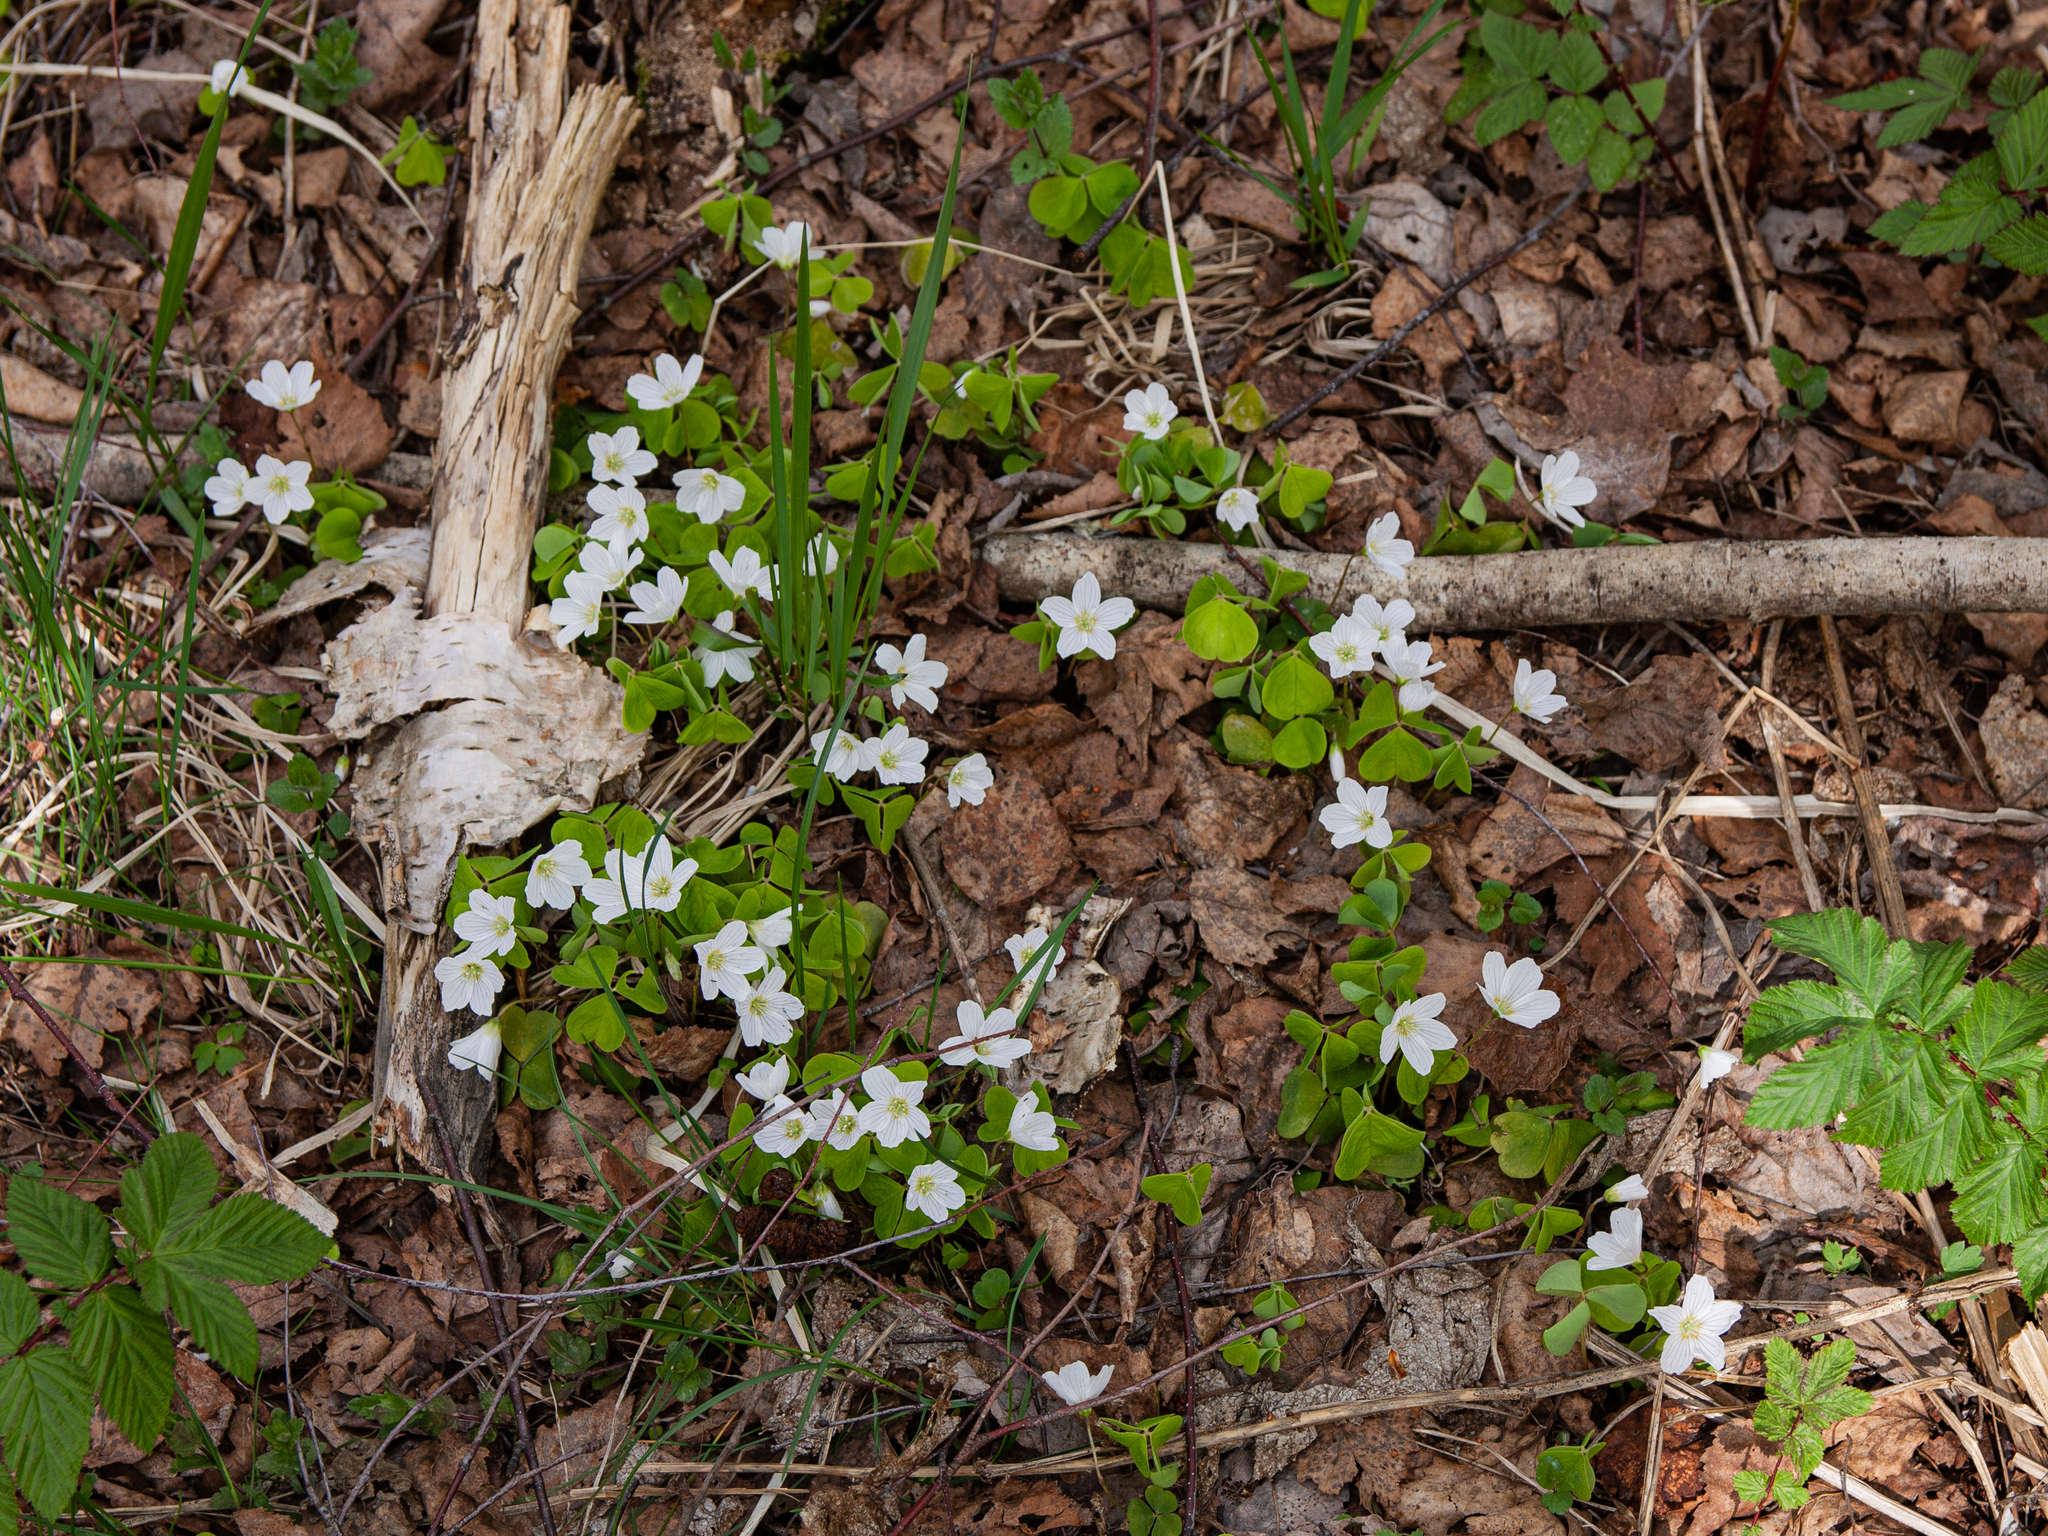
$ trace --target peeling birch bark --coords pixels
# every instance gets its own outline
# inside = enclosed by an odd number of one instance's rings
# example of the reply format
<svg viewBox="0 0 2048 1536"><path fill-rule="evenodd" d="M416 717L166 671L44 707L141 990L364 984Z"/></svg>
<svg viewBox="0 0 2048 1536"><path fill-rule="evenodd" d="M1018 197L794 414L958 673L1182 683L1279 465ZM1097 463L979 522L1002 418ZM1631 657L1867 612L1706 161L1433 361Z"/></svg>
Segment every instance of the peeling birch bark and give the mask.
<svg viewBox="0 0 2048 1536"><path fill-rule="evenodd" d="M464 313L447 358L423 602L412 588L332 641L324 658L336 700L334 734L367 742L354 782L359 831L380 849L387 934L373 1104L388 1105L399 1142L415 1160L438 1169L444 1160L426 1103L438 1102L459 1168L442 1170L466 1178L496 1111L496 1084L447 1065L447 1045L481 1021L444 1013L433 967L456 946L440 925L457 858L466 846L501 844L559 810L590 809L606 785L635 771L646 739L623 731L619 685L573 656L522 640L527 564L546 490L553 383L577 318L576 279L598 206L639 110L614 83L566 92L571 8L546 0L485 0L478 24L470 130L475 151L462 257Z"/></svg>

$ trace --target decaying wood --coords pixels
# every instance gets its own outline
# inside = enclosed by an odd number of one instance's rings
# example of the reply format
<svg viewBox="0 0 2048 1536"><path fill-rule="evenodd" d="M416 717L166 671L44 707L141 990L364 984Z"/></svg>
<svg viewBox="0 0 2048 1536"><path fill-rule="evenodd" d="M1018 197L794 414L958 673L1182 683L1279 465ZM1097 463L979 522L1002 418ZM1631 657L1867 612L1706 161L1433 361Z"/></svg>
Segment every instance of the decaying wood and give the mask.
<svg viewBox="0 0 2048 1536"><path fill-rule="evenodd" d="M444 1014L433 966L454 947L440 921L461 849L511 839L556 810L590 808L604 784L634 769L645 741L622 730L618 685L573 656L523 641L527 561L546 490L553 383L577 317L576 277L602 195L638 114L632 99L614 83L566 91L572 10L551 0L486 0L478 20L471 128L474 159L462 254L463 311L445 379L423 603L410 589L335 640L326 654L341 736L369 741L355 783L358 828L381 848L388 935L379 1023L375 1102L389 1106L395 1131L409 1155L437 1168L444 1160L427 1105L438 1102L457 1161L472 1159L495 1111L495 1085L447 1066L447 1044L478 1021Z"/></svg>
<svg viewBox="0 0 2048 1536"><path fill-rule="evenodd" d="M1310 577L1309 595L1347 606L1360 594L1404 598L1416 609L1416 633L1648 621L1941 612L2048 612L2048 538L1817 539L1792 542L1712 542L1541 551L1413 562L1401 578L1388 577L1359 555L1256 551ZM1029 532L989 539L981 549L1005 598L1032 601L1069 590L1082 573L1093 570L1106 593L1125 595L1142 606L1180 612L1194 583L1204 575L1227 574L1241 590L1259 585L1217 546Z"/></svg>

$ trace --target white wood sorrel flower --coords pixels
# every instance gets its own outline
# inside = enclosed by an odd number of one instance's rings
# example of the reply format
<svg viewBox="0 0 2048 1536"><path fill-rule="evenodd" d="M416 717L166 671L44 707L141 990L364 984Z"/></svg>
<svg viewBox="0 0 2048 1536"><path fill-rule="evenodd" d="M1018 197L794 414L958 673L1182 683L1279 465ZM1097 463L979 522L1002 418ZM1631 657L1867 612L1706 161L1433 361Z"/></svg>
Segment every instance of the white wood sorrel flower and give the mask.
<svg viewBox="0 0 2048 1536"><path fill-rule="evenodd" d="M260 403L278 411L289 413L311 403L319 395L321 384L314 376L313 363L303 360L296 362L288 368L281 360L273 359L266 362L258 379L249 381L245 386L246 392Z"/></svg>
<svg viewBox="0 0 2048 1536"><path fill-rule="evenodd" d="M934 1222L945 1221L966 1202L966 1195L958 1180L955 1170L943 1163L933 1162L918 1166L908 1177L904 1204L906 1209L914 1211Z"/></svg>
<svg viewBox="0 0 2048 1536"><path fill-rule="evenodd" d="M797 220L782 228L768 226L759 231L756 248L763 259L786 271L797 268L809 232L805 223Z"/></svg>
<svg viewBox="0 0 2048 1536"><path fill-rule="evenodd" d="M1532 669L1526 658L1519 660L1512 686L1513 709L1541 722L1546 722L1568 705L1565 697L1555 691L1556 675L1548 669Z"/></svg>
<svg viewBox="0 0 2048 1536"><path fill-rule="evenodd" d="M1490 950L1482 960L1481 999L1502 1019L1524 1028L1532 1028L1555 1015L1562 1005L1558 996L1543 987L1543 974L1536 960L1525 956L1509 964L1502 953Z"/></svg>
<svg viewBox="0 0 2048 1536"><path fill-rule="evenodd" d="M861 1075L861 1086L872 1101L860 1110L857 1120L859 1130L874 1135L878 1145L885 1149L893 1148L909 1140L923 1140L931 1134L930 1120L920 1105L927 1084L925 1080L900 1078L885 1065L866 1069Z"/></svg>
<svg viewBox="0 0 2048 1536"><path fill-rule="evenodd" d="M1524 493L1541 514L1561 527L1576 528L1584 525L1585 519L1578 509L1592 502L1598 495L1597 484L1580 473L1581 462L1577 453L1569 449L1560 455L1544 457L1540 470L1538 487L1532 495L1523 484ZM1521 480L1521 470L1517 465L1517 479Z"/></svg>
<svg viewBox="0 0 2048 1536"><path fill-rule="evenodd" d="M515 898L511 896L494 897L485 889L479 888L469 893L468 909L456 915L453 925L455 934L471 946L471 953L487 957L494 957L509 953L517 943Z"/></svg>
<svg viewBox="0 0 2048 1536"><path fill-rule="evenodd" d="M1125 430L1136 433L1149 440L1163 439L1170 429L1170 424L1178 416L1178 410L1164 385L1155 381L1143 389L1129 391L1124 398L1126 413L1123 424Z"/></svg>
<svg viewBox="0 0 2048 1536"><path fill-rule="evenodd" d="M626 381L625 392L637 407L650 411L670 410L687 399L701 375L703 358L693 354L685 364L679 364L672 355L664 353L655 357L653 375L635 373Z"/></svg>
<svg viewBox="0 0 2048 1536"><path fill-rule="evenodd" d="M1622 1207L1611 1215L1609 1232L1592 1234L1587 1241L1593 1256L1584 1261L1584 1268L1590 1271L1627 1269L1642 1257L1643 1216L1639 1212Z"/></svg>
<svg viewBox="0 0 2048 1536"><path fill-rule="evenodd" d="M1098 1373L1091 1373L1085 1362L1077 1360L1069 1363L1056 1372L1043 1372L1040 1377L1053 1393L1070 1406L1077 1406L1100 1397L1113 1377L1114 1366L1106 1366Z"/></svg>
<svg viewBox="0 0 2048 1536"><path fill-rule="evenodd" d="M632 486L640 478L655 471L659 462L654 454L641 446L637 428L627 424L611 435L596 431L587 435L586 445L593 459L592 475L595 480L616 482L623 486Z"/></svg>
<svg viewBox="0 0 2048 1536"><path fill-rule="evenodd" d="M1382 1035L1380 1054L1382 1062L1391 1062L1398 1050L1416 1074L1426 1078L1432 1070L1435 1051L1455 1049L1456 1035L1437 1018L1446 1003L1446 994L1434 993L1398 1004Z"/></svg>
<svg viewBox="0 0 2048 1536"><path fill-rule="evenodd" d="M944 784L950 808L957 808L963 801L975 805L982 805L987 790L994 785L994 776L983 754L975 753L956 762L947 769Z"/></svg>
<svg viewBox="0 0 2048 1536"><path fill-rule="evenodd" d="M1689 1280L1679 1304L1649 1308L1649 1316L1668 1334L1659 1361L1664 1372L1679 1374L1701 1360L1717 1371L1725 1366L1727 1356L1722 1337L1740 1318L1743 1309L1740 1303L1716 1299L1713 1284L1703 1276L1695 1275Z"/></svg>
<svg viewBox="0 0 2048 1536"><path fill-rule="evenodd" d="M529 867L525 893L529 906L566 910L573 905L577 889L591 880L592 872L577 842L569 841L556 844L548 851L538 855Z"/></svg>
<svg viewBox="0 0 2048 1536"><path fill-rule="evenodd" d="M1136 617L1136 606L1130 599L1120 596L1104 599L1097 576L1087 571L1074 584L1071 597L1049 596L1042 601L1043 612L1058 631L1056 652L1062 659L1090 651L1105 660L1113 660L1116 653L1115 631Z"/></svg>
<svg viewBox="0 0 2048 1536"><path fill-rule="evenodd" d="M702 995L707 1001L723 995L739 1001L750 991L749 978L766 968L766 958L762 951L750 944L744 923L734 920L728 922L713 937L694 945L699 970Z"/></svg>
<svg viewBox="0 0 2048 1536"><path fill-rule="evenodd" d="M985 1014L979 1003L967 998L959 1003L956 1014L958 1034L940 1045L940 1057L947 1065L964 1066L976 1064L998 1067L1006 1066L1032 1053L1029 1038L1018 1034L1015 1014L1010 1008L997 1008Z"/></svg>
<svg viewBox="0 0 2048 1536"><path fill-rule="evenodd" d="M492 1019L475 1031L451 1043L447 1056L448 1064L459 1072L473 1069L487 1079L494 1076L502 1055L502 1034L498 1020Z"/></svg>
<svg viewBox="0 0 2048 1536"><path fill-rule="evenodd" d="M1319 819L1331 837L1334 847L1341 848L1362 842L1372 848L1379 849L1391 846L1394 830L1386 818L1387 788L1382 784L1368 788L1347 777L1336 784L1337 802L1322 809Z"/></svg>
<svg viewBox="0 0 2048 1536"><path fill-rule="evenodd" d="M466 1008L480 1015L489 1016L493 1011L494 999L503 986L503 974L490 958L468 950L442 959L435 968L435 978L440 985L444 1012L454 1013Z"/></svg>
<svg viewBox="0 0 2048 1536"><path fill-rule="evenodd" d="M949 670L945 663L926 659L926 636L920 633L912 636L901 650L890 644L878 645L874 657L876 669L890 679L890 695L895 707L902 708L907 697L929 712L936 713L940 704L935 690L947 681Z"/></svg>

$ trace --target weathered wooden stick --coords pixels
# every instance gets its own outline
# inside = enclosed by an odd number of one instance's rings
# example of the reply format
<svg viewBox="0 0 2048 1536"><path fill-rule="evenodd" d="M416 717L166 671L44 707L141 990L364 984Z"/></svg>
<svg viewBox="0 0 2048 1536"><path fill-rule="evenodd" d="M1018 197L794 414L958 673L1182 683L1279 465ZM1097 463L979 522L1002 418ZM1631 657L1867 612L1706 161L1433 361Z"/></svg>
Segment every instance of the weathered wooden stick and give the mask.
<svg viewBox="0 0 2048 1536"><path fill-rule="evenodd" d="M1940 612L2048 612L2048 538L1975 538L1823 539L1761 542L1708 541L1416 560L1401 578L1390 578L1361 556L1254 550L1310 577L1310 595L1347 607L1359 594L1404 598L1416 609L1412 630L1462 631L1624 622ZM980 555L995 571L1002 596L1025 602L1068 591L1083 572L1094 571L1105 593L1128 596L1142 606L1180 612L1194 583L1204 575L1227 574L1238 587L1254 586L1229 554L1214 545L1026 532L989 538Z"/></svg>
<svg viewBox="0 0 2048 1536"><path fill-rule="evenodd" d="M603 787L636 764L645 740L622 730L618 685L573 655L521 642L531 542L546 492L553 383L577 317L576 279L598 206L639 110L616 83L567 90L571 8L554 0L482 0L471 98L473 175L461 256L464 305L445 373L423 613L409 591L333 640L325 657L336 696L337 736L370 738L355 785L358 827L381 848L387 936L373 1104L388 1104L399 1141L419 1162L438 1167L445 1145L429 1123L438 1102L458 1164L473 1159L497 1109L496 1085L448 1064L448 1042L480 1021L444 1012L434 966L452 947L441 913L463 847L504 842L560 808L588 809Z"/></svg>

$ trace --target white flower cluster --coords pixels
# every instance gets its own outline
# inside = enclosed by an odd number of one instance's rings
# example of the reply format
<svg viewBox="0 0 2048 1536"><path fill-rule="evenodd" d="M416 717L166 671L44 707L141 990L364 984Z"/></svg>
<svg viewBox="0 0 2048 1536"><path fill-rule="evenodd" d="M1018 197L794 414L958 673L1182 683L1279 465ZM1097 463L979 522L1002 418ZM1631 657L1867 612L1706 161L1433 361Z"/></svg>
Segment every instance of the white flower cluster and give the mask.
<svg viewBox="0 0 2048 1536"><path fill-rule="evenodd" d="M699 866L693 858L679 858L667 838L656 836L636 855L614 848L605 854L602 876L594 872L575 841L557 843L530 864L523 894L530 907L570 908L581 891L598 923L612 923L634 911L673 912ZM794 913L784 909L751 921L731 920L712 938L695 945L703 998L725 997L734 1003L742 1039L750 1047L788 1042L803 1011L802 1003L785 989L788 971L773 960L794 935ZM518 941L515 898L473 890L467 910L457 915L453 928L468 948L439 962L435 971L445 1011L491 1015L504 980L495 958L510 952ZM449 1060L454 1067L494 1074L503 1048L496 1019L450 1046Z"/></svg>
<svg viewBox="0 0 2048 1536"><path fill-rule="evenodd" d="M851 1149L862 1135L873 1135L881 1148L891 1149L932 1136L932 1123L921 1105L929 1080L903 1075L883 1064L862 1071L858 1091L867 1101L857 1105L854 1094L843 1087L819 1098L806 1111L787 1095L790 1065L781 1057L757 1063L736 1079L746 1092L764 1101L751 1133L756 1145L772 1155L791 1156L813 1141L838 1151ZM1007 1067L1029 1055L1033 1049L1010 1008L984 1009L973 1000L962 1000L956 1014L958 1034L938 1045L940 1061L953 1066ZM943 1222L967 1200L954 1170L935 1160L911 1171L905 1208ZM1011 1143L1031 1150L1054 1151L1059 1145L1056 1119L1040 1106L1034 1091L1020 1094L1004 1134Z"/></svg>
<svg viewBox="0 0 2048 1536"><path fill-rule="evenodd" d="M229 517L247 505L259 505L268 524L281 525L292 513L309 510L316 504L308 483L313 467L307 461L284 461L267 454L259 455L253 475L236 457L221 458L203 488L216 517ZM281 360L267 360L257 379L246 382L245 390L254 400L288 415L313 401L322 389L310 361L300 360L288 368Z"/></svg>
<svg viewBox="0 0 2048 1536"><path fill-rule="evenodd" d="M825 772L841 782L849 782L862 773L874 772L882 785L909 785L924 782L929 744L912 734L902 719L892 722L881 735L863 740L846 728L821 730L810 737L813 754ZM876 647L873 663L897 708L909 701L932 713L940 707L937 691L949 679L947 664L927 657L927 636L918 632L901 648L886 643ZM946 767L943 782L950 808L964 803L980 805L995 779L984 755L976 752Z"/></svg>

